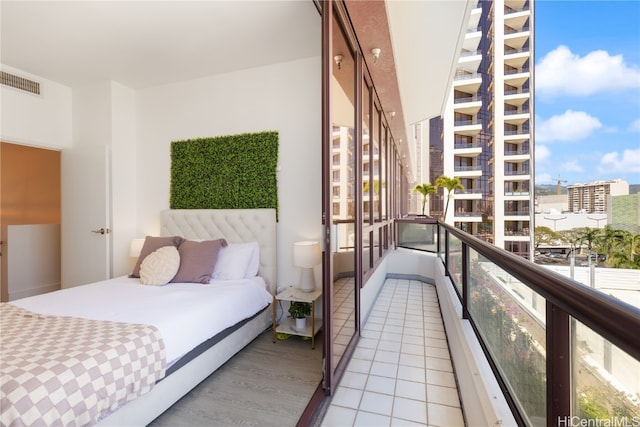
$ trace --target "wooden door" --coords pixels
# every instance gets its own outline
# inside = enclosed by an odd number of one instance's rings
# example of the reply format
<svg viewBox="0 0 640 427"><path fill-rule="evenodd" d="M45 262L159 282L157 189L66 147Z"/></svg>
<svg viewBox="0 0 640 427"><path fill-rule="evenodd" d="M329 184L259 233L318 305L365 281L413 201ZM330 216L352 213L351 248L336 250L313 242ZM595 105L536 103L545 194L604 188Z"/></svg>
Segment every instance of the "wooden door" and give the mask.
<svg viewBox="0 0 640 427"><path fill-rule="evenodd" d="M59 151L3 142L0 142L0 242L0 285L2 301L8 301L8 283L7 279L10 266L7 261L7 251L10 244L7 240L7 227L11 225L46 224L61 224L61 187L60 172L61 164ZM60 252L51 252L51 256L57 258L53 262L60 263Z"/></svg>

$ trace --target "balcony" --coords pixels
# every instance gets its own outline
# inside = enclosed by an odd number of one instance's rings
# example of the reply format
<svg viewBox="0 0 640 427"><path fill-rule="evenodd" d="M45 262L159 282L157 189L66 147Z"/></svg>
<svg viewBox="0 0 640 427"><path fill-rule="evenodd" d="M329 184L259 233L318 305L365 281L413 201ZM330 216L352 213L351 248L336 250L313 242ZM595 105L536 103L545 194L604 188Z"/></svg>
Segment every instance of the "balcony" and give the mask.
<svg viewBox="0 0 640 427"><path fill-rule="evenodd" d="M481 199L483 194L482 190L480 189L470 189L466 188L463 190L457 190L454 194L454 199L457 200L463 200L470 199L472 200L477 199Z"/></svg>
<svg viewBox="0 0 640 427"><path fill-rule="evenodd" d="M454 165L454 175L460 177L476 177L482 175L482 165Z"/></svg>
<svg viewBox="0 0 640 427"><path fill-rule="evenodd" d="M507 176L516 176L529 175L529 170L527 169L523 170L509 170L505 171L504 175Z"/></svg>
<svg viewBox="0 0 640 427"><path fill-rule="evenodd" d="M474 143L470 144L466 143L455 143L454 146L454 155L459 157L474 158L478 156L482 153L482 147L480 143Z"/></svg>
<svg viewBox="0 0 640 427"><path fill-rule="evenodd" d="M504 155L507 156L515 156L530 155L529 150L528 148L524 148L522 149L505 149L504 151Z"/></svg>
<svg viewBox="0 0 640 427"><path fill-rule="evenodd" d="M627 424L640 418L640 341L636 338L640 325L640 310L620 300L574 281L477 239L448 225L426 220L419 223L409 218L397 220L398 248L389 257L386 276L423 278L424 286L436 289L465 417L469 425L527 425L531 426L588 425L615 425L594 423L607 421Z"/></svg>
<svg viewBox="0 0 640 427"><path fill-rule="evenodd" d="M527 209L513 209L511 210L505 210L504 215L507 216L530 216L531 212Z"/></svg>

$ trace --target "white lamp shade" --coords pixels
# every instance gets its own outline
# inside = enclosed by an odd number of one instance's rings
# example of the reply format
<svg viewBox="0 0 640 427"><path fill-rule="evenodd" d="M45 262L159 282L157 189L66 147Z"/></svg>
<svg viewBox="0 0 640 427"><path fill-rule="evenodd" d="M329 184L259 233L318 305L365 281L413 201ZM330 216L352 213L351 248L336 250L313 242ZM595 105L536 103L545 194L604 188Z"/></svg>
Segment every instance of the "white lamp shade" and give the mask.
<svg viewBox="0 0 640 427"><path fill-rule="evenodd" d="M295 266L302 267L313 267L321 263L321 254L319 242L311 241L302 241L294 243L293 260Z"/></svg>
<svg viewBox="0 0 640 427"><path fill-rule="evenodd" d="M143 238L132 239L130 246L130 257L133 258L138 258L140 254L145 241L145 239Z"/></svg>

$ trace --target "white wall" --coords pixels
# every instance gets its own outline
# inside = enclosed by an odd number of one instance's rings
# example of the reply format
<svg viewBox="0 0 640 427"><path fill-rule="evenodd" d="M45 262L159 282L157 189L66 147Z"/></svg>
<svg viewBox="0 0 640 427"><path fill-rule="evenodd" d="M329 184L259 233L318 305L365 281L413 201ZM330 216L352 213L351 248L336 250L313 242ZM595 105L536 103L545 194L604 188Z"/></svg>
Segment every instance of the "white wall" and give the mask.
<svg viewBox="0 0 640 427"><path fill-rule="evenodd" d="M2 85L0 87L0 140L45 148L61 149L72 145L72 91L69 87L2 65L2 70L29 79L40 82L41 94L37 95Z"/></svg>
<svg viewBox="0 0 640 427"><path fill-rule="evenodd" d="M608 222L606 213L594 213L590 214L572 213L563 213L547 214L535 213L535 227L544 226L556 231L587 227L595 229L600 228L604 228Z"/></svg>
<svg viewBox="0 0 640 427"><path fill-rule="evenodd" d="M132 264L129 254L130 241L138 235L136 228L137 197L136 188L136 142L137 134L136 95L135 91L116 82L111 82L111 115L112 119L111 130L112 134L111 141L111 185L112 189L111 206L112 210L111 225L114 231L111 242L113 250L112 264L112 271L114 276L129 274L132 268Z"/></svg>
<svg viewBox="0 0 640 427"><path fill-rule="evenodd" d="M29 224L27 225L8 225L7 230L7 245L2 256L7 256L7 274L8 296L9 301L60 289L61 282L60 249L60 224Z"/></svg>
<svg viewBox="0 0 640 427"><path fill-rule="evenodd" d="M176 140L270 130L279 131L279 170L278 174L279 220L277 233L278 243L278 288L286 287L296 282L300 273L292 264L292 247L296 240L319 240L321 233L321 122L320 61L318 57L146 89L138 92L137 101L138 134L136 178L137 192L137 232L139 237L159 232L159 211L169 208L170 158L170 142Z"/></svg>
<svg viewBox="0 0 640 427"><path fill-rule="evenodd" d="M299 269L292 266L292 247L296 240L321 240L321 106L320 45L317 57L136 91L114 82L100 82L90 87L74 90L40 78L33 79L43 82L43 98L37 97L2 87L2 136L5 140L62 149L87 144L103 144L111 147L112 178L113 275L127 274L131 266L128 256L128 243L132 238L159 233L159 211L169 208L170 141L192 138L274 130L279 132L279 162L278 182L279 200L278 247L278 288L290 286L299 279ZM74 207L63 205L63 211Z"/></svg>

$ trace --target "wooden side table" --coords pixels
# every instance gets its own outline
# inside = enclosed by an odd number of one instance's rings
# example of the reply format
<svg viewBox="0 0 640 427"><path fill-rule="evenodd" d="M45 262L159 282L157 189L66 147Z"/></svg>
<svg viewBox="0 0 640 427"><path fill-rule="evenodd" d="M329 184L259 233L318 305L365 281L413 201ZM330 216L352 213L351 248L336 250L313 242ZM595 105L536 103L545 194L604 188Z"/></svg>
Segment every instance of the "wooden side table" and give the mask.
<svg viewBox="0 0 640 427"><path fill-rule="evenodd" d="M273 335L273 341L275 344L277 333L283 333L300 336L310 337L311 341L312 349L315 349L315 336L322 326L322 318L316 318L315 308L316 310L316 302L322 297L322 289L317 289L311 292L305 292L293 287L290 287L274 296L273 307L273 323L272 327ZM295 319L288 316L279 325L276 323L277 313L277 301L302 302L306 302L311 304L311 326L307 320L307 325L304 329L298 330L295 326Z"/></svg>

